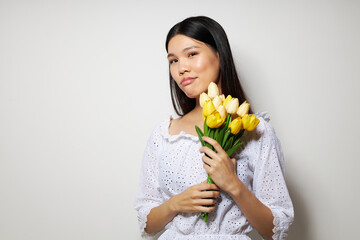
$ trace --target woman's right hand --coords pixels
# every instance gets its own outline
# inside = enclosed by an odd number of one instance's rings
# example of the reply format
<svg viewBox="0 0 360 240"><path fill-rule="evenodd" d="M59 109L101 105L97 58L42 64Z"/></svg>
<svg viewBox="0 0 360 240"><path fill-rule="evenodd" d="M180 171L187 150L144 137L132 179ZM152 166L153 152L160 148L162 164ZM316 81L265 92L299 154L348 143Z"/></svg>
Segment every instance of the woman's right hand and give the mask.
<svg viewBox="0 0 360 240"><path fill-rule="evenodd" d="M195 185L188 188L183 192L171 198L173 208L177 212L205 212L209 213L215 209L214 205L216 201L216 197L220 196L219 188L214 184L207 183L205 181L199 184Z"/></svg>

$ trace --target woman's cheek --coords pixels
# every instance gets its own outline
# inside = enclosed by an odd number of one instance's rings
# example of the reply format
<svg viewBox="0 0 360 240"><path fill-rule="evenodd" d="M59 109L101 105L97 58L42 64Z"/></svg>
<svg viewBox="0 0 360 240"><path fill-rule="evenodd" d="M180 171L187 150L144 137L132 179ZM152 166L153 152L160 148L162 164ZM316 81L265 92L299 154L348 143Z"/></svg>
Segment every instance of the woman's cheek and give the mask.
<svg viewBox="0 0 360 240"><path fill-rule="evenodd" d="M207 68L206 60L205 62L204 59L200 58L198 58L198 59L194 65L195 67L195 71L198 73L200 73L206 70Z"/></svg>

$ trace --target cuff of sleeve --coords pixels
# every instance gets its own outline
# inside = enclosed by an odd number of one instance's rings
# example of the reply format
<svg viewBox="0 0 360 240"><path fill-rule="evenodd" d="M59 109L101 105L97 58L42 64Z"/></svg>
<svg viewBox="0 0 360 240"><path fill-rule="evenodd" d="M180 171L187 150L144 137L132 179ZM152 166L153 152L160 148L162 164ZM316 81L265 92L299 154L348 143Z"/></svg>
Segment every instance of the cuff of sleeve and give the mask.
<svg viewBox="0 0 360 240"><path fill-rule="evenodd" d="M138 221L140 229L142 239L152 239L156 236L157 232L153 233L150 234L145 231L146 226L147 222L147 217L150 212L152 208L156 207L158 205L151 205L153 206L148 206L143 208L139 210L138 215Z"/></svg>
<svg viewBox="0 0 360 240"><path fill-rule="evenodd" d="M286 238L288 234L288 230L293 220L293 215L284 213L284 211L279 209L271 209L274 218L273 221L274 226L273 230L272 230L274 234L272 238L274 239L272 240L279 240L286 239Z"/></svg>

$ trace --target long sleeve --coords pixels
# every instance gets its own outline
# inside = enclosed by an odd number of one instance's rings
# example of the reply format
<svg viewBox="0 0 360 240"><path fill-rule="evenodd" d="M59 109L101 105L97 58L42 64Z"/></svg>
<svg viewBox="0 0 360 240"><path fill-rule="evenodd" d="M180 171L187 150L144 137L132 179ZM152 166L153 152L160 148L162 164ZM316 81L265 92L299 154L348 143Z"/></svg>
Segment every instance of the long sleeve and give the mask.
<svg viewBox="0 0 360 240"><path fill-rule="evenodd" d="M254 149L256 158L254 165L254 174L253 189L256 196L261 202L270 208L274 218L273 239L279 240L286 238L288 230L294 218L294 214L292 202L289 195L285 181L284 174L284 159L280 143L275 134L274 130L266 120L262 120L262 123L259 129L261 129L256 133L259 137L258 140L257 149Z"/></svg>
<svg viewBox="0 0 360 240"><path fill-rule="evenodd" d="M204 180L206 176L199 150L201 145L198 137L182 132L177 135L170 135L168 129L172 116L158 125L152 133L149 139L143 155L139 189L134 204L137 211L141 235L145 238L159 237L159 239L182 239L197 240L201 239L226 240L236 239L249 240L248 234L252 229L244 214L240 211L236 204L225 193L219 200L216 211L211 213L211 219L206 223L201 220L198 213L180 213L157 234L148 234L144 231L147 223L147 217L153 207L157 207L170 198L191 186ZM240 179L256 195L258 199L271 209L274 219L274 239L284 239L293 218L293 210L291 201L285 184L283 170L283 158L280 145L271 126L261 115L261 121L255 130L244 135L245 146L239 153L239 158L237 170Z"/></svg>
<svg viewBox="0 0 360 240"><path fill-rule="evenodd" d="M161 148L161 137L159 133L158 128L155 128L150 137L148 141L143 155L141 171L140 176L140 181L137 195L135 199L134 206L138 213L138 221L140 229L141 236L145 238L153 237L156 234L149 234L144 231L145 227L146 229L147 216L151 210L153 208L159 205L164 201L161 195L158 179L159 170L158 163L158 158L159 152Z"/></svg>

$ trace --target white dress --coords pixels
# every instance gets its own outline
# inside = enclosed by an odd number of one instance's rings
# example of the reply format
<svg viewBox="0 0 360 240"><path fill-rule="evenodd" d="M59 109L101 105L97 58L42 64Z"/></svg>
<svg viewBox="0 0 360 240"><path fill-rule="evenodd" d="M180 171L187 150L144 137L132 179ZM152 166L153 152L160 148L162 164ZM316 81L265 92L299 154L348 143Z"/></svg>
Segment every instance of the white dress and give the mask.
<svg viewBox="0 0 360 240"><path fill-rule="evenodd" d="M172 197L184 191L191 186L203 182L208 176L203 166L202 155L199 151L201 144L198 137L182 132L177 135L170 135L169 131L170 117L156 126L149 139L143 157L139 189L133 206L138 212L138 219L142 237L149 238L155 234L147 234L144 230L150 210ZM237 174L239 178L255 195L261 202L270 208L274 217L273 239L285 239L288 229L294 218L293 206L287 189L284 177L284 161L280 143L275 134L274 130L268 122L269 118L266 113L255 114L261 121L253 132L245 132L242 138L245 143L234 155L237 160ZM225 240L229 239L246 240L250 239L247 235L252 229L252 227L236 204L226 192L221 191L221 196L217 200L215 210L209 214L207 223L200 217L200 213L180 213L170 222L165 226L165 230L158 239L165 240L187 239L191 240L212 239Z"/></svg>

